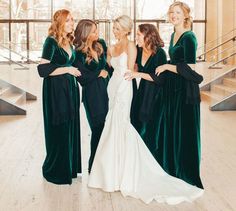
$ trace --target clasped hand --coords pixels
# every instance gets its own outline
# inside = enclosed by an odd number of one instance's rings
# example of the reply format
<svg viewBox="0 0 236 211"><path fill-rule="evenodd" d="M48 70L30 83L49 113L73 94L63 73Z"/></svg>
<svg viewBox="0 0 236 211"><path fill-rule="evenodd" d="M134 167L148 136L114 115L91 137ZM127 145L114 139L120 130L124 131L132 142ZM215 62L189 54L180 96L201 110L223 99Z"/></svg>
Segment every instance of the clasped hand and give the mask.
<svg viewBox="0 0 236 211"><path fill-rule="evenodd" d="M67 67L67 72L72 75L76 77L81 76L81 73L77 68L73 67Z"/></svg>
<svg viewBox="0 0 236 211"><path fill-rule="evenodd" d="M155 71L155 74L158 76L163 72L167 70L167 68L165 64L164 65L158 66Z"/></svg>
<svg viewBox="0 0 236 211"><path fill-rule="evenodd" d="M133 71L129 70L127 70L124 75L125 80L131 81L133 79L138 77L138 72Z"/></svg>

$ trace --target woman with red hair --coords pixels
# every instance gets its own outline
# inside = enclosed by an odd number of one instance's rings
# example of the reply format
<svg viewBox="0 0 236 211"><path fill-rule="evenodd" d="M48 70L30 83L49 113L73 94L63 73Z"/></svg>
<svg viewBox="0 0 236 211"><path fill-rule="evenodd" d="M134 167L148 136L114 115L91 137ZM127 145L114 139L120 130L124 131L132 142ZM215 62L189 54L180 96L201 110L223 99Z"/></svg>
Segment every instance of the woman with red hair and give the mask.
<svg viewBox="0 0 236 211"><path fill-rule="evenodd" d="M79 88L75 78L81 75L77 68L72 67L75 57L75 53L72 46L73 41L74 21L69 11L64 9L55 12L49 31L48 36L45 41L43 48L41 63L38 67L40 76L44 78L43 83L43 108L44 124L46 148L46 157L42 168L43 172L43 175L47 181L57 184L72 184L72 178L77 178L77 173L81 173L81 159L80 136L80 130L79 107L80 103ZM59 66L57 68L49 68L49 65Z"/></svg>

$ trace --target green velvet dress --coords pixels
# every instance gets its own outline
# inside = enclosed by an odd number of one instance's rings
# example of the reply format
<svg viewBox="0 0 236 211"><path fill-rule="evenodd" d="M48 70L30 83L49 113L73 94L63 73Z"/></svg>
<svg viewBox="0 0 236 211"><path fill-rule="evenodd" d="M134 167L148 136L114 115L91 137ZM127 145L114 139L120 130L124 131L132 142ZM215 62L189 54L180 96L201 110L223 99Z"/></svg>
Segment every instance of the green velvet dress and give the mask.
<svg viewBox="0 0 236 211"><path fill-rule="evenodd" d="M80 135L80 123L79 108L80 104L78 84L74 76L67 74L52 76L45 77L43 83L43 108L44 124L46 147L46 158L42 167L43 175L47 181L57 184L72 184L72 178L77 178L77 173L81 173L81 158ZM44 44L42 58L49 60L53 64L64 67L71 66L75 58L75 52L71 47L72 53L71 59L63 48L59 47L56 40L52 37L48 37Z"/></svg>
<svg viewBox="0 0 236 211"><path fill-rule="evenodd" d="M138 89L135 94L132 103L132 107L131 109L132 113L131 117L131 121L133 125L139 133L152 154L155 158L157 152L161 121L163 120L163 107L164 105L162 101L163 93L162 84L150 81L141 78ZM153 76L159 78L155 74L155 69L159 66L167 63L166 52L161 48L159 48L156 53L150 56L144 65L142 63L142 48L138 48L137 55L136 63L138 67L138 71L149 74L153 79Z"/></svg>
<svg viewBox="0 0 236 211"><path fill-rule="evenodd" d="M186 104L186 80L181 75L166 71L166 80L163 89L163 96L164 110L163 123L161 126L161 131L163 131L159 137L158 149L155 156L162 167L168 173L200 188L204 188L203 187L200 177L200 155L201 151L200 136L200 103L190 104ZM178 40L174 46L173 43L174 33L172 34L169 48L170 64L175 65L182 62L192 64L196 62L197 39L192 31L186 31Z"/></svg>
<svg viewBox="0 0 236 211"><path fill-rule="evenodd" d="M98 77L102 69L105 69L107 64L106 61L106 49L105 42L100 38L98 42L102 45L104 51L97 61L94 59L89 63L86 61L87 55L80 50L76 50L76 58L74 64L75 67L79 61L87 70L87 71L81 69L81 76L77 78L77 79L82 86L82 101L84 105L88 122L92 132L91 136L90 147L90 155L88 165L88 172L90 173L92 166L97 147L102 133L105 121L106 116L108 111L108 97L107 90L108 78L105 79L101 77Z"/></svg>

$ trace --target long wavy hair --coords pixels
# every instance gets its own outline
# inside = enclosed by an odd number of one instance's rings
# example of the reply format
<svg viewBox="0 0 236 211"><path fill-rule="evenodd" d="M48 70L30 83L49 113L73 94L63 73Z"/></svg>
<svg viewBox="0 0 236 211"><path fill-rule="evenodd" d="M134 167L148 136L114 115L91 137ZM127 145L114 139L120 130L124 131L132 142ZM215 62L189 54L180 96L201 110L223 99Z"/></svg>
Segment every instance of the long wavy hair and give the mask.
<svg viewBox="0 0 236 211"><path fill-rule="evenodd" d="M168 16L170 16L170 14L175 6L179 6L183 12L185 17L184 22L184 28L191 28L192 24L192 17L190 16L190 12L191 12L190 8L186 3L179 1L177 1L175 2L169 6L168 12Z"/></svg>
<svg viewBox="0 0 236 211"><path fill-rule="evenodd" d="M157 51L159 49L157 48L164 47L164 43L160 36L158 31L156 27L152 24L144 23L146 24L140 24L138 27L139 31L144 35L144 39L145 47L150 49L154 55Z"/></svg>
<svg viewBox="0 0 236 211"><path fill-rule="evenodd" d="M65 36L64 31L64 29L66 21L67 18L70 13L69 11L65 9L60 9L62 10L59 10L54 13L52 22L50 28L49 26L48 34L49 36L53 36L57 41L59 46L62 47L66 45L68 41L72 46L74 40L73 31Z"/></svg>
<svg viewBox="0 0 236 211"><path fill-rule="evenodd" d="M75 34L74 45L76 50L80 50L84 53L86 54L86 62L89 63L94 59L93 54L92 56L92 51L95 51L97 54L99 58L102 53L103 53L103 49L101 44L97 41L93 41L91 44L88 38L91 32L92 28L92 27L94 24L97 28L97 24L93 21L89 19L83 19L79 21L75 30Z"/></svg>

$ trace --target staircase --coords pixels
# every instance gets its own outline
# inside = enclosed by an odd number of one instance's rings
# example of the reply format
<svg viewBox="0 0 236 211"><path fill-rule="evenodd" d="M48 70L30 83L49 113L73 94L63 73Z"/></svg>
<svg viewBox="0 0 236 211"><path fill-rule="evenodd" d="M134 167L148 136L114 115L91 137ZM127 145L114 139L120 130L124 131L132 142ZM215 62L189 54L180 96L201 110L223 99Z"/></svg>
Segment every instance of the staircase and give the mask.
<svg viewBox="0 0 236 211"><path fill-rule="evenodd" d="M225 110L236 110L236 67L233 67L228 71L220 75L201 87L201 96L203 100L208 100L210 103L210 110L214 111Z"/></svg>
<svg viewBox="0 0 236 211"><path fill-rule="evenodd" d="M5 81L0 79L0 115L26 115L26 102L29 100L35 100L38 98L37 97L13 85Z"/></svg>
<svg viewBox="0 0 236 211"><path fill-rule="evenodd" d="M208 66L203 68L200 72L204 77L204 82L205 84L201 86L201 94L202 100L207 100L210 104L209 108L213 111L236 110L236 66L235 62L236 54L236 28L219 37L215 40L209 42L204 45L197 50L202 53L196 58L203 63L202 66Z"/></svg>

